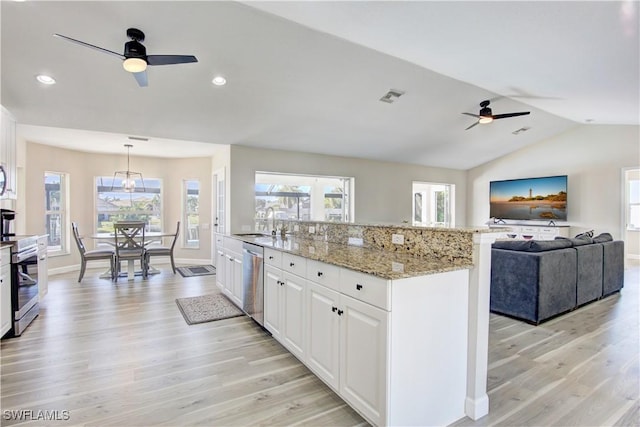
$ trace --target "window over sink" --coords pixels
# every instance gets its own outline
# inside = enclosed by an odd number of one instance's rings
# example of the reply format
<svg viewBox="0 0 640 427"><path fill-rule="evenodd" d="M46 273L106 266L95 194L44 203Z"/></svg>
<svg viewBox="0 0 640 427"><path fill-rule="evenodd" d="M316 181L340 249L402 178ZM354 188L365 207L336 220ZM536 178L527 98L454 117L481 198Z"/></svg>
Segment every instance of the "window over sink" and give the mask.
<svg viewBox="0 0 640 427"><path fill-rule="evenodd" d="M281 220L305 220L347 222L353 222L353 177L342 177L311 175L301 175L266 172L255 172L255 220L256 230L267 230L270 219Z"/></svg>

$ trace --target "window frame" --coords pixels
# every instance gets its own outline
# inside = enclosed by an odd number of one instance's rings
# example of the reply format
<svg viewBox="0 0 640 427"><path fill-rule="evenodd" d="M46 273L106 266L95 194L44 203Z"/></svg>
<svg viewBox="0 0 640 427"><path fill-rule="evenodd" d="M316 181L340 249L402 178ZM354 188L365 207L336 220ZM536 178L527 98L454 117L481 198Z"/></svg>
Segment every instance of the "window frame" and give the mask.
<svg viewBox="0 0 640 427"><path fill-rule="evenodd" d="M50 246L50 234L47 240L47 254L52 257L66 255L70 254L70 236L69 232L70 228L69 212L70 208L70 174L65 172L45 170L43 177L45 203L44 204L44 221L45 231L49 234L50 229L48 225L48 219L50 215L60 215L59 223L60 231L60 246ZM46 178L51 175L60 177L60 198L58 210L48 209L47 196L47 189Z"/></svg>
<svg viewBox="0 0 640 427"><path fill-rule="evenodd" d="M181 240L182 244L181 243L182 248L189 249L200 249L200 243L199 233L200 229L200 219L199 210L201 191L201 184L199 179L184 179L182 182L182 191L183 211L182 215L183 231L183 236ZM190 211L189 194L189 183L197 183L197 200L198 202L195 211ZM197 239L189 239L190 235L189 218L191 216L197 216L197 225L196 229ZM195 244L191 243L192 240Z"/></svg>

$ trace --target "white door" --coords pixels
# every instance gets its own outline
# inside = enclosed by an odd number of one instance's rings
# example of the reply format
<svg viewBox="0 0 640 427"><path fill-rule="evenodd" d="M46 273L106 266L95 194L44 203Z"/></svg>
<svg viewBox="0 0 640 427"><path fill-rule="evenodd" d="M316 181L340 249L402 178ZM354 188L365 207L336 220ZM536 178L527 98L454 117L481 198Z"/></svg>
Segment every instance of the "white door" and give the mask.
<svg viewBox="0 0 640 427"><path fill-rule="evenodd" d="M305 323L305 296L306 280L298 276L292 274L284 273L284 311L283 309L284 316L282 326L282 343L292 353L302 361L304 357L305 339L306 332Z"/></svg>
<svg viewBox="0 0 640 427"><path fill-rule="evenodd" d="M271 335L279 341L281 340L282 311L282 292L284 283L281 278L281 271L270 266L265 266L264 285L264 325L267 330L273 334Z"/></svg>
<svg viewBox="0 0 640 427"><path fill-rule="evenodd" d="M343 311L340 317L341 340L340 367L340 395L357 409L361 411L377 425L385 424L386 386L386 380L388 313L385 311L342 294L340 307Z"/></svg>
<svg viewBox="0 0 640 427"><path fill-rule="evenodd" d="M213 189L212 194L212 207L211 211L213 216L212 221L211 234L212 232L211 240L212 244L211 253L216 254L217 250L222 249L218 239L216 241L216 233L222 235L225 231L225 216L226 196L225 169L223 168L218 170L214 171L212 178ZM218 257L212 256L214 262L214 266L218 267Z"/></svg>
<svg viewBox="0 0 640 427"><path fill-rule="evenodd" d="M309 331L308 329L307 366L337 391L339 387L339 335L340 331L338 310L339 302L339 293L312 282L308 282L307 308Z"/></svg>

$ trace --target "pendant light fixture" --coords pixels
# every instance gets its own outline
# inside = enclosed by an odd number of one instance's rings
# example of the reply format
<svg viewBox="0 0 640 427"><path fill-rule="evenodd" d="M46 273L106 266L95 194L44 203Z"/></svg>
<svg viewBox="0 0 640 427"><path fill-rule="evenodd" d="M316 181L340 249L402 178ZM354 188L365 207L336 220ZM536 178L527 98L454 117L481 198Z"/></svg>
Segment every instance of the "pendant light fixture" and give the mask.
<svg viewBox="0 0 640 427"><path fill-rule="evenodd" d="M117 177L122 177L122 189L124 192L133 193L135 190L135 178L138 176L142 184L142 191L146 193L143 177L141 172L135 172L130 170L130 156L129 151L133 146L130 144L123 144L127 149L127 171L118 171L114 172L114 177L112 181L111 191L113 191L114 187L113 185Z"/></svg>

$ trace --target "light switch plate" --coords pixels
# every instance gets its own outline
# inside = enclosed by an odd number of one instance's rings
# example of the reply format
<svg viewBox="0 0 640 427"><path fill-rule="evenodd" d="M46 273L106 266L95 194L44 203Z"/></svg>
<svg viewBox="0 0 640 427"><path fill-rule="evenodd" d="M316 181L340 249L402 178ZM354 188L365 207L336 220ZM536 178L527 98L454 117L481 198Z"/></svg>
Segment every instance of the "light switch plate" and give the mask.
<svg viewBox="0 0 640 427"><path fill-rule="evenodd" d="M297 225L294 225L293 230L295 232L299 232L299 225L295 224Z"/></svg>
<svg viewBox="0 0 640 427"><path fill-rule="evenodd" d="M309 234L314 234L315 232L315 227L313 226L309 226Z"/></svg>
<svg viewBox="0 0 640 427"><path fill-rule="evenodd" d="M395 244L404 244L404 235L400 234L392 234L392 243Z"/></svg>

